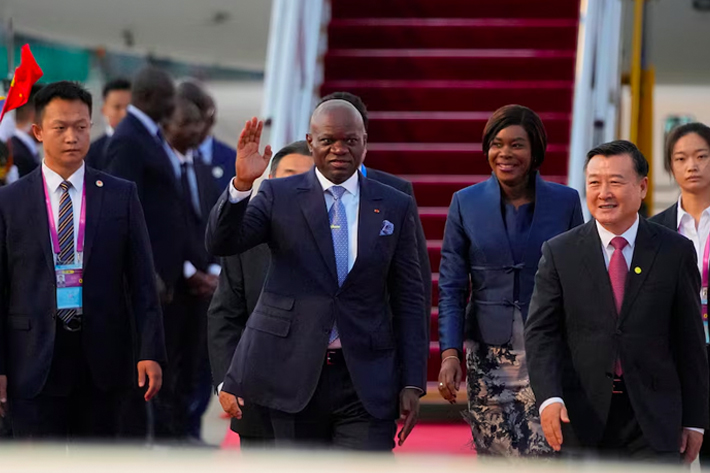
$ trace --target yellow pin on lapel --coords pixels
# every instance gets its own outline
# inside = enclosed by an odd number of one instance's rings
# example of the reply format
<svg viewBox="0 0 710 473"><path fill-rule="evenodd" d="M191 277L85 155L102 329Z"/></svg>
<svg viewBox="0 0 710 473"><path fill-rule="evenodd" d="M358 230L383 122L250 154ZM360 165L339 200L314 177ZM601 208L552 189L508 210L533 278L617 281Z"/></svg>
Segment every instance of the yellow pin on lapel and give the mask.
<svg viewBox="0 0 710 473"><path fill-rule="evenodd" d="M639 268L638 266L634 268L634 272L637 274L641 274L642 271L640 267Z"/></svg>
<svg viewBox="0 0 710 473"><path fill-rule="evenodd" d="M103 181L99 180L97 180L95 184L96 184L96 186L100 188L103 187L104 184Z"/></svg>

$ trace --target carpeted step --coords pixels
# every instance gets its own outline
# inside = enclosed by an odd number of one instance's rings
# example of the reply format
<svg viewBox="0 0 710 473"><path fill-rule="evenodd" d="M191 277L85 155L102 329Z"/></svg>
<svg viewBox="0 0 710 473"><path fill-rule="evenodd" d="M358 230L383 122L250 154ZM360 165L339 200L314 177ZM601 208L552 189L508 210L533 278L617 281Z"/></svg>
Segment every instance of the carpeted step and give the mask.
<svg viewBox="0 0 710 473"><path fill-rule="evenodd" d="M440 175L461 174L491 174L491 169L487 160L482 153L480 143L453 144L445 143L369 143L365 164L370 167L394 174L436 174ZM568 156L568 145L549 144L541 170L543 174L550 172L566 172Z"/></svg>
<svg viewBox="0 0 710 473"><path fill-rule="evenodd" d="M449 206L454 193L459 190L487 179L491 176L487 175L449 175L445 176L439 175L402 175L401 177L410 181L413 185L416 198L418 205L426 207L435 206ZM545 175L545 179L553 182L566 183L567 176L551 176Z"/></svg>
<svg viewBox="0 0 710 473"><path fill-rule="evenodd" d="M487 112L371 112L369 116L368 143L434 143L441 142L444 137L448 143L473 143L480 142L485 125L491 114ZM539 113L544 124L549 142L556 143L568 143L570 135L571 117L568 113L548 113ZM416 169L409 172L421 172Z"/></svg>
<svg viewBox="0 0 710 473"><path fill-rule="evenodd" d="M426 239L443 239L446 220L448 213L448 203L447 206L435 207L425 207L419 206L419 212Z"/></svg>
<svg viewBox="0 0 710 473"><path fill-rule="evenodd" d="M435 240L427 239L427 248L431 266L432 272L438 272L441 258L441 251L443 240Z"/></svg>
<svg viewBox="0 0 710 473"><path fill-rule="evenodd" d="M439 276L438 272L433 272L432 275L432 307L434 307L438 306L438 298L439 294L438 287L438 282Z"/></svg>
<svg viewBox="0 0 710 473"><path fill-rule="evenodd" d="M418 18L358 18L356 19L335 19L330 22L328 30L328 45L330 49L359 48L459 48L463 49L488 48L515 49L520 48L575 50L577 38L577 21L573 19L494 19Z"/></svg>
<svg viewBox="0 0 710 473"><path fill-rule="evenodd" d="M429 0L423 1L401 0L362 0L358 1L348 0L331 0L332 19L348 18L487 18L578 18L579 2L572 0L545 0L541 1L521 0Z"/></svg>
<svg viewBox="0 0 710 473"><path fill-rule="evenodd" d="M356 79L400 80L416 78L418 80L505 80L520 76L521 71L525 71L525 78L529 80L564 80L569 81L574 79L575 51L520 49L340 49L328 51L325 56L325 80Z"/></svg>
<svg viewBox="0 0 710 473"><path fill-rule="evenodd" d="M322 96L338 91L348 91L361 97L370 111L473 111L492 111L504 105L515 103L527 106L539 113L546 112L560 112L571 113L574 81L556 81L472 80L335 80L325 82L320 89Z"/></svg>

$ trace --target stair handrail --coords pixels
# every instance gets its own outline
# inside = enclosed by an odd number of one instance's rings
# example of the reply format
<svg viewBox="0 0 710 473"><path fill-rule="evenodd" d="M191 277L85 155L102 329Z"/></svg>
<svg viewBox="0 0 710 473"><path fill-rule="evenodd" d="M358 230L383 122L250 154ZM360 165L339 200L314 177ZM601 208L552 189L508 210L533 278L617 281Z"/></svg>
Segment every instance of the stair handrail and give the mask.
<svg viewBox="0 0 710 473"><path fill-rule="evenodd" d="M262 116L269 128L269 142L275 151L292 141L305 139L310 115L316 99L322 69L320 58L324 50L324 25L328 25L325 0L273 0L265 72L264 99L262 107Z"/></svg>
<svg viewBox="0 0 710 473"><path fill-rule="evenodd" d="M585 217L590 218L585 203L585 191L584 164L587 152L596 145L615 139L617 135L618 116L621 82L620 76L621 54L622 0L581 0L579 22L572 123L569 154L568 173L568 185L578 191L582 200Z"/></svg>

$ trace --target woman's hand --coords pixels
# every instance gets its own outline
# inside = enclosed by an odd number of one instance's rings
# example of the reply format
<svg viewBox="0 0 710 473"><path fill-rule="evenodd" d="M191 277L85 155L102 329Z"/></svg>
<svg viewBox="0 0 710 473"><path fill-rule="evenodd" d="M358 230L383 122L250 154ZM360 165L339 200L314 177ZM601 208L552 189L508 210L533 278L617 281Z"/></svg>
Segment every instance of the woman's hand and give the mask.
<svg viewBox="0 0 710 473"><path fill-rule="evenodd" d="M438 379L439 383L438 387L440 395L452 404L456 403L457 393L459 389L463 376L460 359L459 359L455 350L446 350L442 355L442 363Z"/></svg>

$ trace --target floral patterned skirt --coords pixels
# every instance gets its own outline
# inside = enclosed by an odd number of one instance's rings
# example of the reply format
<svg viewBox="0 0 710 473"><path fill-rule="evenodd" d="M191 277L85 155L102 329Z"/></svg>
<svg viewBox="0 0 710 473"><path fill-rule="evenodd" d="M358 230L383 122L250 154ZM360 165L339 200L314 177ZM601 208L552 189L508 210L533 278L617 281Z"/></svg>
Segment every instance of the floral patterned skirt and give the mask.
<svg viewBox="0 0 710 473"><path fill-rule="evenodd" d="M464 414L472 429L473 439L478 454L514 457L546 456L553 453L543 435L534 395L530 386L524 350L524 327L520 311L516 310L514 317L513 334L510 342L502 346L491 346L472 341L466 341L468 411Z"/></svg>

